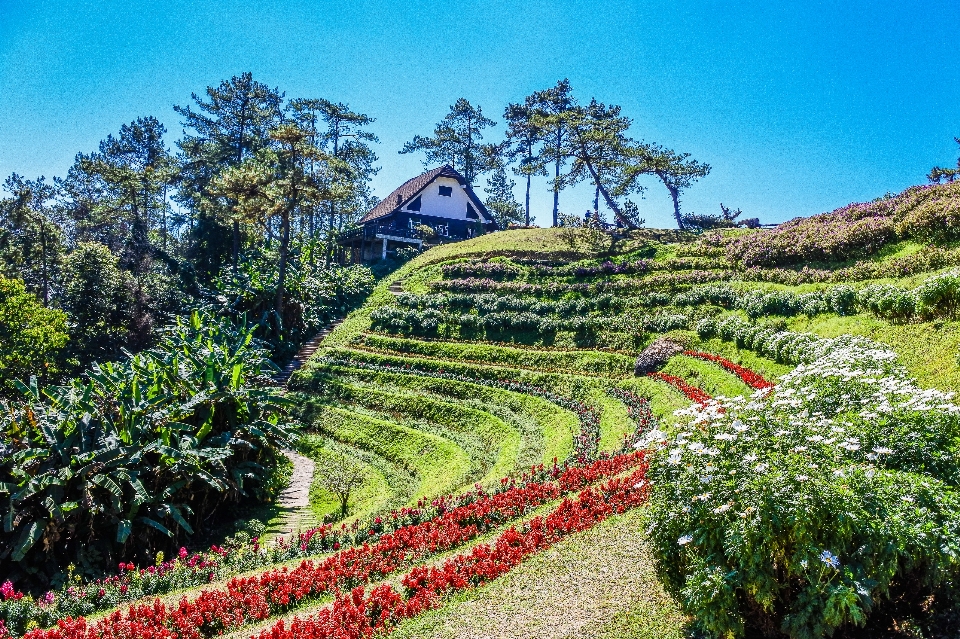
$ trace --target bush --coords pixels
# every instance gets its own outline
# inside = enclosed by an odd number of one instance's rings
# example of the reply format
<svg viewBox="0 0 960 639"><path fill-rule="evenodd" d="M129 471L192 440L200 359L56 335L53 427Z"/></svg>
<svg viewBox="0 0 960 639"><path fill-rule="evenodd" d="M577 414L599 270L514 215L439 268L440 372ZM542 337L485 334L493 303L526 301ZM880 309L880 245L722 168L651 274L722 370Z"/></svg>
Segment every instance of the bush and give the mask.
<svg viewBox="0 0 960 639"><path fill-rule="evenodd" d="M887 196L868 203L852 204L828 213L791 220L773 229L721 239L728 259L748 267L799 264L812 261L844 261L874 254L885 245L898 239L912 239L941 242L960 238L960 182L942 185L914 186L895 196Z"/></svg>
<svg viewBox="0 0 960 639"><path fill-rule="evenodd" d="M901 595L926 602L929 612L948 610L958 602L948 586L960 576L960 468L957 464L960 411L944 393L916 388L893 361L894 355L861 339L841 338L818 343L819 358L785 376L773 392L683 410L675 438L656 431L647 440L663 447L651 463L650 531L660 578L703 629L717 636L775 636L779 630L791 637L807 639L829 635L842 626L862 626Z"/></svg>
<svg viewBox="0 0 960 639"><path fill-rule="evenodd" d="M960 307L960 270L955 269L929 278L912 292L912 296L915 300L915 309L917 314L926 319L936 317L955 318Z"/></svg>

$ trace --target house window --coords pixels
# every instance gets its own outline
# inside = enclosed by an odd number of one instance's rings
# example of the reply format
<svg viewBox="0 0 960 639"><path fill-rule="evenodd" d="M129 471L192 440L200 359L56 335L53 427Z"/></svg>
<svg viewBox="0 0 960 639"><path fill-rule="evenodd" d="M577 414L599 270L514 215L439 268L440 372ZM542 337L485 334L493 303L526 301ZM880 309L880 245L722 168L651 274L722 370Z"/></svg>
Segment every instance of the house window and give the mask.
<svg viewBox="0 0 960 639"><path fill-rule="evenodd" d="M411 211L421 211L421 196L417 196L413 201L408 204L406 208Z"/></svg>
<svg viewBox="0 0 960 639"><path fill-rule="evenodd" d="M441 196L452 197L452 187L448 186L439 186L439 195Z"/></svg>
<svg viewBox="0 0 960 639"><path fill-rule="evenodd" d="M472 205L468 203L467 205L466 216L469 220L470 219L478 220L479 218L478 214Z"/></svg>

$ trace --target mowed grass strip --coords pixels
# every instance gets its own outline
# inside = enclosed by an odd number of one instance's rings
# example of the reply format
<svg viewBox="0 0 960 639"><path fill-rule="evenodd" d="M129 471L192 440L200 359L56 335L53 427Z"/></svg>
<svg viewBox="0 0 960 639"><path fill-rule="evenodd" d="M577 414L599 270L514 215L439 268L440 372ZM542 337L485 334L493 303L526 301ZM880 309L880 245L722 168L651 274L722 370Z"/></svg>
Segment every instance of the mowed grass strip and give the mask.
<svg viewBox="0 0 960 639"><path fill-rule="evenodd" d="M647 399L652 413L663 424L672 424L675 420L675 411L688 407L691 402L680 392L672 386L663 382L647 377L635 377L619 382L618 387L636 394Z"/></svg>
<svg viewBox="0 0 960 639"><path fill-rule="evenodd" d="M487 405L480 409L489 412L491 406L498 406L530 420L534 428L519 427L522 445L519 457L523 467L539 463L550 464L555 458L561 461L567 458L573 451L573 439L580 429L579 420L575 414L542 398L483 385L446 379L354 368L332 366L328 369L340 376L357 382L385 386L392 386L461 401L474 401Z"/></svg>
<svg viewBox="0 0 960 639"><path fill-rule="evenodd" d="M379 455L405 468L415 476L417 484L407 504L414 503L422 498L431 499L438 496L451 493L465 484L469 475L471 463L470 456L460 447L450 440L403 425L375 418L342 408L326 407L314 421L314 427L333 438Z"/></svg>
<svg viewBox="0 0 960 639"><path fill-rule="evenodd" d="M487 344L441 341L434 341L394 337L370 333L363 335L362 345L379 351L485 364L493 364L534 369L618 378L629 375L632 371L634 358L626 355L593 350L559 350L529 349Z"/></svg>
<svg viewBox="0 0 960 639"><path fill-rule="evenodd" d="M684 355L676 355L662 368L661 372L682 378L690 385L698 387L712 396L718 396L733 397L742 395L747 397L755 391L747 385L738 377L717 364Z"/></svg>
<svg viewBox="0 0 960 639"><path fill-rule="evenodd" d="M510 474L516 467L521 441L519 432L501 419L487 413L450 402L441 401L413 393L392 393L370 388L357 386L331 378L326 386L333 395L331 399L349 404L356 404L377 410L382 410L392 414L405 415L438 423L447 428L477 438L493 459L480 479L481 483L497 481L501 478Z"/></svg>
<svg viewBox="0 0 960 639"><path fill-rule="evenodd" d="M556 394L580 401L596 409L601 414L601 441L607 445L607 449L615 448L622 440L623 434L630 431L630 422L626 418L626 410L620 403L607 397L605 391L614 385L613 380L609 380L566 373L550 373L511 368L504 366L481 365L447 360L440 361L411 356L395 355L343 348L330 349L326 354L341 361L360 362L393 367L401 371L404 367L414 368L427 375L432 371L454 374L469 378L494 381L508 380L532 385ZM304 389L320 386L312 377L321 373L329 365L314 359L298 381L298 388ZM557 455L545 454L545 460L551 460Z"/></svg>

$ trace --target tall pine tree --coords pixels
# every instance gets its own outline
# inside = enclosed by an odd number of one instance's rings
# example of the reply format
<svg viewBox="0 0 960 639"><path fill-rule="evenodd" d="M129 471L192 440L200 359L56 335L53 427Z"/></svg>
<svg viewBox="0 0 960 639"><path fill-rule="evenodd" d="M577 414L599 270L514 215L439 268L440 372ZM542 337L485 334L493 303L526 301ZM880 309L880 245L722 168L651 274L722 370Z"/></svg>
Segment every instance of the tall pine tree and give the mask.
<svg viewBox="0 0 960 639"><path fill-rule="evenodd" d="M459 98L441 122L436 125L433 136L429 138L418 135L411 141L404 144L401 154L423 151L426 157L424 164L439 163L449 164L463 175L468 184L472 185L476 178L494 169L497 165L498 145L482 143L484 129L497 124L485 117L480 106L475 107L463 98Z"/></svg>
<svg viewBox="0 0 960 639"><path fill-rule="evenodd" d="M212 180L223 171L237 166L271 143L269 132L281 124L283 93L255 80L248 72L224 81L217 87L207 87L206 101L196 94L192 95L195 106L174 106L175 111L183 116L184 136L178 143L181 153L181 182L178 200L194 212L194 225L190 232L190 258L208 278L217 276L228 254L235 272L242 246L240 219L232 213L234 202L223 202L211 197L209 187ZM230 237L231 245L224 246L223 237ZM225 223L230 230L225 232Z"/></svg>

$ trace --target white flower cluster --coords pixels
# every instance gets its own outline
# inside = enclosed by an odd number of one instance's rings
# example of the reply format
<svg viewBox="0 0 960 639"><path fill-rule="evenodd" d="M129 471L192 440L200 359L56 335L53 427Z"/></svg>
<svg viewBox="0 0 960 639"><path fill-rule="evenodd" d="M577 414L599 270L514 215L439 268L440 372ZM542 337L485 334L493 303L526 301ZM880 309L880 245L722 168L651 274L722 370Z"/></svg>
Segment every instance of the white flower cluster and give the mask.
<svg viewBox="0 0 960 639"><path fill-rule="evenodd" d="M824 478L845 477L859 467L873 477L873 466L881 470L898 447L883 439L884 428L871 427L881 420L918 412L930 423L953 420L960 412L953 393L919 388L896 361L896 354L868 340L844 338L817 340L818 359L802 364L781 379L775 388L756 391L749 397L717 398L704 404L695 403L674 413L680 418L678 433L671 438L659 430L646 437L664 450L664 462L677 471L676 480L695 494L698 486L710 484L717 496L710 509L715 515L737 510L736 488L759 474L775 476L793 486ZM692 497L694 502L707 500L707 492ZM741 505L741 517L750 514ZM723 477L723 488L716 483Z"/></svg>

